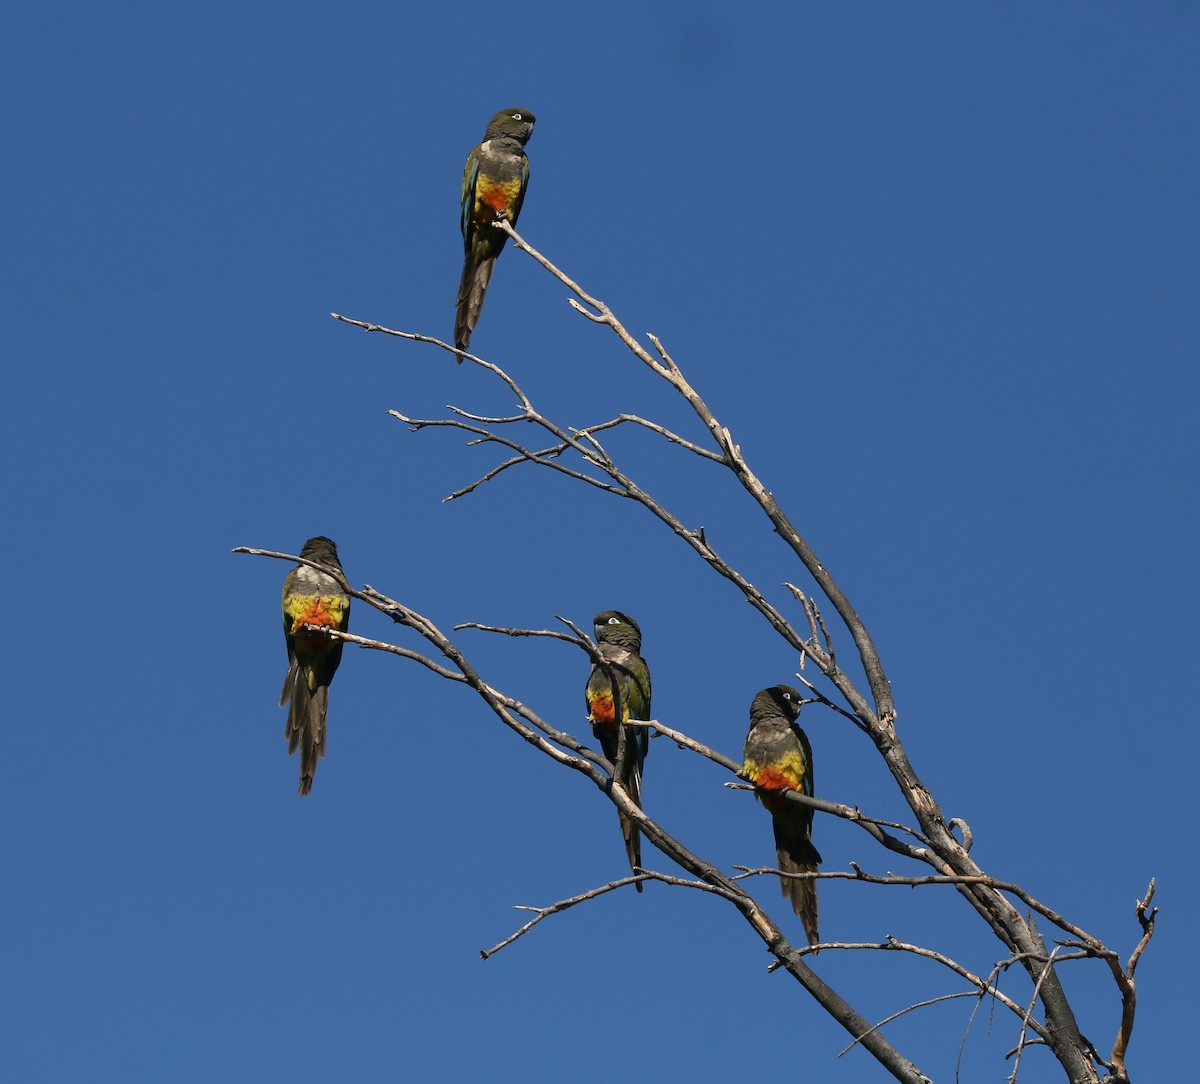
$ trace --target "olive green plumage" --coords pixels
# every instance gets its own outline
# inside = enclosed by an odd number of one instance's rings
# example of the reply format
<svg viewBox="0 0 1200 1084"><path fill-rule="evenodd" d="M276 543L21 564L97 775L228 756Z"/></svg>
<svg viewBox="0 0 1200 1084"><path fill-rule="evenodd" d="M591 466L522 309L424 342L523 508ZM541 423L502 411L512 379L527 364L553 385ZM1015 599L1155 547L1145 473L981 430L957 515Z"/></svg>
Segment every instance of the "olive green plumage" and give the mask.
<svg viewBox="0 0 1200 1084"><path fill-rule="evenodd" d="M496 113L488 124L483 141L470 152L465 163L461 197L461 226L464 242L465 259L457 297L454 342L457 349L466 350L478 320L496 259L506 243L507 235L492 225L498 216L503 216L515 227L529 181L529 164L524 148L532 133L536 117L527 109L513 108Z"/></svg>
<svg viewBox="0 0 1200 1084"><path fill-rule="evenodd" d="M605 755L620 773L619 782L636 806L641 809L641 781L644 762L648 751L648 731L644 728L625 727L626 745L624 771L617 762L620 730L617 723L618 701L621 720L649 720L651 704L651 681L648 667L641 655L641 631L635 619L615 610L601 612L593 621L599 653L616 675L616 691L606 668L597 664L593 665L585 690L589 721ZM640 833L630 819L619 812L620 825L631 870L637 870L641 865ZM643 885L639 882L636 887L640 893Z"/></svg>
<svg viewBox="0 0 1200 1084"><path fill-rule="evenodd" d="M290 755L300 748L299 794L310 793L318 759L326 753L326 721L329 686L341 660L344 642L305 630L304 625L316 625L346 631L351 600L335 578L308 565L297 565L285 578L282 595L283 624L289 663L279 703L290 703L285 731ZM299 555L342 573L335 543L322 535L306 541Z"/></svg>
<svg viewBox="0 0 1200 1084"><path fill-rule="evenodd" d="M780 685L760 691L753 700L750 711L751 726L745 742L743 775L755 786L756 797L771 812L782 891L800 917L810 946L818 943L818 906L816 880L784 876L788 874L816 872L821 856L811 842L813 809L785 798L784 791L793 790L813 796L813 756L808 738L796 722L802 706L802 695L793 687Z"/></svg>

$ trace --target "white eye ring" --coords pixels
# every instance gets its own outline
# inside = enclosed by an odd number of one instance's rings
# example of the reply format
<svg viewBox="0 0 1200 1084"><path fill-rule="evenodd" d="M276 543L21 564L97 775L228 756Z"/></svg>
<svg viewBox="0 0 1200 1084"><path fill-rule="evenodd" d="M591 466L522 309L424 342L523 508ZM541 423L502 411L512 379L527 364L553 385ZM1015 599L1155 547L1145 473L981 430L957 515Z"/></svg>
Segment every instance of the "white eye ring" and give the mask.
<svg viewBox="0 0 1200 1084"><path fill-rule="evenodd" d="M607 623L611 625L620 624L620 619L616 617L610 617Z"/></svg>
<svg viewBox="0 0 1200 1084"><path fill-rule="evenodd" d="M783 692L783 698L789 701L791 700L791 694L787 692Z"/></svg>
<svg viewBox="0 0 1200 1084"><path fill-rule="evenodd" d="M512 119L519 121L523 119L522 113L518 112L512 115Z"/></svg>

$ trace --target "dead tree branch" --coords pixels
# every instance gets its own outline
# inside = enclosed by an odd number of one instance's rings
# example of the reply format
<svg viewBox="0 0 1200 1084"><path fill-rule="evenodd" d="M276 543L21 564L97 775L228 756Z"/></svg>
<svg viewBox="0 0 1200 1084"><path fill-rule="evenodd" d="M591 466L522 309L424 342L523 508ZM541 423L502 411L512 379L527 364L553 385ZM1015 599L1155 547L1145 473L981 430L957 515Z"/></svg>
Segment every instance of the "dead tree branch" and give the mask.
<svg viewBox="0 0 1200 1084"><path fill-rule="evenodd" d="M972 834L961 818L947 819L910 761L896 727L896 708L880 654L860 615L745 457L730 430L722 424L657 337L648 335L652 351L633 337L612 311L525 241L504 219L494 225L571 291L570 304L591 322L607 325L637 360L681 395L699 424L703 438L692 438L661 423L627 412L589 426L563 426L541 413L509 373L473 355L461 356L493 374L517 398L517 412L499 417L452 406L447 418L417 419L393 410L392 414L416 431L444 427L466 433L469 445L503 448L503 460L445 499L457 499L523 463L551 469L602 492L639 503L742 596L799 655L801 666L810 661L833 690L832 697L801 677L814 696L867 734L915 817L916 829L866 818L855 808L790 794L793 799L860 824L882 845L932 868L932 876L906 878L865 874L858 866L848 878L876 884L949 884L975 910L1032 982L1033 997L1025 1010L1012 1078L1015 1082L1022 1047L1033 1041L1046 1043L1073 1084L1097 1084L1102 1067L1124 1078L1124 1062L1136 1004L1133 971L1154 930L1153 885L1135 910L1143 936L1123 969L1116 952L1015 885L988 876L970 857ZM851 638L866 685L865 693L838 661L821 603L789 581L784 583L801 606L808 635L802 635L782 611L710 544L704 527L692 528L636 481L599 438L623 425L639 427L706 462L727 468L808 574ZM456 646L424 618L367 588L363 595L398 622L413 629L450 661L450 668L416 657L430 671L470 686L504 722L543 753L591 778L661 852L740 910L786 969L869 1049L877 1035L840 1000L800 961L804 951L792 948L744 889L696 856L630 802L601 757L481 680ZM1110 1064L1100 1059L1083 1035L1055 970L1055 961L1076 957L1047 949L1031 914L1047 918L1079 944L1081 953L1106 961L1121 999L1122 1017ZM436 346L457 357L460 352L434 337L392 330L333 314L344 323ZM921 1079L915 1068L887 1046L871 1051L899 1079ZM655 722L658 732L736 773L738 764ZM471 624L486 631L560 639L589 650L587 637ZM507 435L515 425L532 426L549 440L540 448ZM884 827L894 827L913 835L919 846L902 841ZM1039 1002L1044 1014L1040 1024L1032 1015ZM1009 897L1029 908L1024 917Z"/></svg>
<svg viewBox="0 0 1200 1084"><path fill-rule="evenodd" d="M552 726L526 705L494 688L482 678L459 647L427 617L365 584L360 591L343 584L351 595L420 635L430 647L450 661L451 671L414 652L388 652L416 661L432 672L471 688L506 726L542 754L588 778L626 816L636 823L644 838L713 893L734 906L779 962L853 1037L863 1036L862 1044L894 1078L909 1084L928 1084L928 1078L878 1033L870 1030L870 1025L849 1003L809 967L762 906L742 886L688 848L631 801L627 793L605 768L609 763L568 734ZM296 562L293 555L238 546L235 551ZM643 875L673 883L680 880L646 870ZM374 649L376 642L367 641L362 645Z"/></svg>

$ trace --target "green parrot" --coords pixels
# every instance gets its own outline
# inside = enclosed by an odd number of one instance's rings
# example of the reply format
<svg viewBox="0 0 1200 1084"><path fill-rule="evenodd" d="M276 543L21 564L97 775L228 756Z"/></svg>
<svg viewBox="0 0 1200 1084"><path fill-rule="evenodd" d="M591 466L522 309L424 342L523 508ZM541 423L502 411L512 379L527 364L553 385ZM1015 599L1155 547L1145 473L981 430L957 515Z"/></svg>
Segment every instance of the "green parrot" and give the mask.
<svg viewBox="0 0 1200 1084"><path fill-rule="evenodd" d="M750 708L751 725L745 742L743 776L754 785L756 795L772 816L778 866L781 874L815 872L822 859L811 841L813 810L784 798L783 791L794 790L809 796L813 796L813 756L808 738L796 722L802 706L802 696L794 687L780 685L760 691L755 697ZM816 879L797 879L780 875L783 896L789 899L795 913L801 918L810 946L818 943L818 905Z"/></svg>
<svg viewBox="0 0 1200 1084"><path fill-rule="evenodd" d="M489 122L482 143L474 148L467 157L463 176L461 206L461 228L464 240L465 258L457 299L454 341L457 349L466 350L477 323L496 259L506 243L507 235L493 227L492 222L502 214L515 227L529 180L529 163L523 149L532 134L536 117L527 109L513 108L496 113Z"/></svg>
<svg viewBox="0 0 1200 1084"><path fill-rule="evenodd" d="M310 792L319 757L324 757L328 688L341 660L343 642L305 631L302 626L309 624L347 631L351 598L332 576L306 565L297 565L285 578L282 595L283 624L289 663L279 703L290 703L285 732L290 754L301 748L299 794L306 795ZM300 556L342 572L335 543L326 537L316 536L305 541Z"/></svg>
<svg viewBox="0 0 1200 1084"><path fill-rule="evenodd" d="M651 705L651 681L648 667L641 655L641 630L634 619L616 610L607 610L594 618L595 635L600 655L611 665L618 678L622 720L649 720ZM588 718L604 754L617 769L618 735L614 690L608 674L600 665L593 665L585 690ZM641 776L648 749L648 731L644 728L626 728L626 768L619 782L634 804L641 808ZM620 814L620 825L631 870L637 870L641 865L640 835L638 829L624 814ZM642 882L637 882L637 891L642 892Z"/></svg>

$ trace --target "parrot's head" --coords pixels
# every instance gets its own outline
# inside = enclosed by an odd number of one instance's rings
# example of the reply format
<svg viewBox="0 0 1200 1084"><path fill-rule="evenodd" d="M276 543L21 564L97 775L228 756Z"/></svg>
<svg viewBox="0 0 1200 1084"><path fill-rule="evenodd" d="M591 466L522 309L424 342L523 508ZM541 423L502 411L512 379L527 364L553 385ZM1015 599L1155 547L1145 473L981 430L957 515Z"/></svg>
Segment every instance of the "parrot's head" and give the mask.
<svg viewBox="0 0 1200 1084"><path fill-rule="evenodd" d="M782 716L790 722L795 720L800 713L803 701L801 694L795 688L785 685L779 685L763 690L756 695L752 703L750 712L752 723L758 719Z"/></svg>
<svg viewBox="0 0 1200 1084"><path fill-rule="evenodd" d="M614 644L640 654L642 634L639 626L635 620L622 612L614 610L608 610L597 615L594 620L595 635L598 642Z"/></svg>
<svg viewBox="0 0 1200 1084"><path fill-rule="evenodd" d="M332 566L340 567L336 544L330 539L324 536L315 536L306 541L300 553L301 556L309 560Z"/></svg>
<svg viewBox="0 0 1200 1084"><path fill-rule="evenodd" d="M484 137L485 141L501 136L508 136L516 139L523 145L527 143L532 133L536 119L533 113L527 109L511 108L497 113L491 118Z"/></svg>

